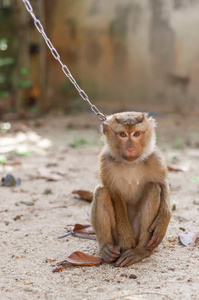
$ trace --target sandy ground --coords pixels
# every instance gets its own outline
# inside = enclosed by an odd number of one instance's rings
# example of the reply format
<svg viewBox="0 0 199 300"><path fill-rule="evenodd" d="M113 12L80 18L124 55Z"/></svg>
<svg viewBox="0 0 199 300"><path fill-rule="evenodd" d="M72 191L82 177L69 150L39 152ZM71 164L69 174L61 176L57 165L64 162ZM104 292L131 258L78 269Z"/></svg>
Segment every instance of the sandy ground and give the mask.
<svg viewBox="0 0 199 300"><path fill-rule="evenodd" d="M174 163L189 169L185 172L169 172L169 178L171 189L171 204L177 202L166 236L153 255L141 262L127 268L116 268L112 265L103 264L91 267L70 267L59 273L52 272L58 262L62 261L73 252L78 250L92 255L98 255L96 241L77 238L70 235L62 239L58 239L58 235L66 233L68 226L78 223L89 223L90 204L74 197L72 190L82 189L92 191L98 182L98 171L97 158L102 142L101 135L99 131L99 122L95 116L82 114L75 117L48 117L37 120L28 121L26 124L43 139L49 139L52 144L47 151L41 147L47 146L46 140L34 141L19 141L18 145L12 145L9 153L3 153L9 161L22 163L15 166L1 166L0 172L1 178L10 173L21 179L21 185L14 187L0 187L0 300L13 299L17 300L34 299L69 299L73 300L90 299L199 299L199 243L194 247L185 247L179 242L178 234L184 230L195 232L199 232L199 165L199 118L171 115L158 116L158 144L165 156L168 163ZM38 177L38 168L46 168L50 171L62 172L61 179L57 181L48 181ZM17 135L13 132L23 127L21 122L12 122L12 137ZM15 155L16 151L23 153L22 148L18 149L23 143L27 156ZM6 149L1 145L1 154ZM4 137L10 137L7 133Z"/></svg>

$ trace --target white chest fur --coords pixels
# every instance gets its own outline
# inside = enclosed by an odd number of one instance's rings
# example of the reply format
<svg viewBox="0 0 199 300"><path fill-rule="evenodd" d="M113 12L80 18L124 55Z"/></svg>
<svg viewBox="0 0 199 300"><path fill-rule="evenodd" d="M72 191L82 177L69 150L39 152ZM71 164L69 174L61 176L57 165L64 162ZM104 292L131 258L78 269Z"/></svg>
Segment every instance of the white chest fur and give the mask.
<svg viewBox="0 0 199 300"><path fill-rule="evenodd" d="M114 173L109 167L108 174L109 172L108 179L108 185L110 184L111 187L122 196L126 203L136 204L137 202L141 197L143 192L144 186L148 180L149 183L150 179L151 179L146 169L145 165L141 163L137 164L127 164L123 165L115 163L113 163ZM147 175L147 180L146 178Z"/></svg>

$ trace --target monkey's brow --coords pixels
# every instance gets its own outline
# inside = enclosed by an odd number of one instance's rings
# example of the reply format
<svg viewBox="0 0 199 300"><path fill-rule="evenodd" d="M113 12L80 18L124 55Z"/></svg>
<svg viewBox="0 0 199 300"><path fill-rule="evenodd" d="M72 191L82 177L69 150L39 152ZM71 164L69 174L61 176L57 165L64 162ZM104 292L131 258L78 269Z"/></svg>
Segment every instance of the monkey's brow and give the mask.
<svg viewBox="0 0 199 300"><path fill-rule="evenodd" d="M135 130L135 128L132 132L132 130L127 130L127 129L115 131L111 128L112 132L114 132L116 134L123 132L130 134L128 133L134 133L138 131L138 132L143 133L145 132L142 130Z"/></svg>
<svg viewBox="0 0 199 300"><path fill-rule="evenodd" d="M111 128L112 132L114 132L116 134L123 132L127 132L128 133L124 128L124 130L120 130L116 131Z"/></svg>
<svg viewBox="0 0 199 300"><path fill-rule="evenodd" d="M118 123L124 125L134 125L138 123L141 123L143 120L144 116L143 115L139 116L126 118L125 117L121 118L117 117L115 118L117 122Z"/></svg>

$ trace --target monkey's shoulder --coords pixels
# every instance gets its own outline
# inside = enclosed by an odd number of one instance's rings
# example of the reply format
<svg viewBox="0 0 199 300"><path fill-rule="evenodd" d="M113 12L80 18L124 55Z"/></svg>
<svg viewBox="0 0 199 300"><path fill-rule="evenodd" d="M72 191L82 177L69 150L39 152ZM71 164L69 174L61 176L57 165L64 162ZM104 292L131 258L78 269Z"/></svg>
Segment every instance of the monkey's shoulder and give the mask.
<svg viewBox="0 0 199 300"><path fill-rule="evenodd" d="M162 153L158 147L156 146L153 152L148 158L146 161L146 164L149 164L150 166L154 166L153 165L160 168L160 170L165 170L167 169L165 159Z"/></svg>
<svg viewBox="0 0 199 300"><path fill-rule="evenodd" d="M145 162L145 163L149 170L150 169L152 173L157 174L155 175L163 179L167 177L167 168L165 159L162 153L158 147L155 147L154 151Z"/></svg>

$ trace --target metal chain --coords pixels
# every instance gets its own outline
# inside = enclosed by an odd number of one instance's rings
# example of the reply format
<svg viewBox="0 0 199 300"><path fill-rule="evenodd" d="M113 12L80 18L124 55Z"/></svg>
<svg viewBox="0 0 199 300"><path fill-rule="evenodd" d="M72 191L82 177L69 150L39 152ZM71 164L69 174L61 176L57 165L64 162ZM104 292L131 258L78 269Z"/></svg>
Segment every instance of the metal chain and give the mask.
<svg viewBox="0 0 199 300"><path fill-rule="evenodd" d="M98 108L94 105L93 105L89 99L88 95L85 92L77 83L67 66L62 63L59 53L57 51L50 40L47 36L41 23L39 19L37 19L33 11L33 9L29 1L27 0L22 0L24 3L27 10L33 18L35 26L44 39L47 45L55 59L59 62L62 68L62 70L74 86L83 100L87 102L90 106L92 111L98 116L99 120L104 121L106 120L106 116L100 112Z"/></svg>

